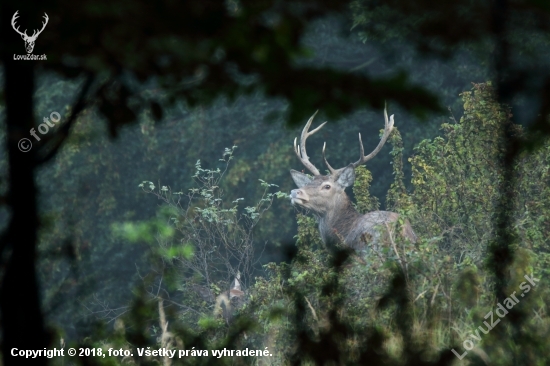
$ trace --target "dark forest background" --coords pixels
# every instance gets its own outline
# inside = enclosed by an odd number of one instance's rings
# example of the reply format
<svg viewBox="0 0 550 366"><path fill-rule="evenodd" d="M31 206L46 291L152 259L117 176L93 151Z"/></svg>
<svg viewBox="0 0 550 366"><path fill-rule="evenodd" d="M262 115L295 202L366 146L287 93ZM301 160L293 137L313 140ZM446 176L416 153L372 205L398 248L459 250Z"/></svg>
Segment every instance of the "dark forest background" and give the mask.
<svg viewBox="0 0 550 366"><path fill-rule="evenodd" d="M325 364L547 364L550 323L547 315L550 218L550 4L541 0L434 3L426 1L227 1L172 2L112 1L1 3L0 16L2 64L0 106L0 317L1 363L7 365L24 361L45 364L176 364L180 363ZM385 104L398 129L377 157L358 170L356 185L350 192L361 212L392 209L410 220L420 239L418 243L391 243L382 257L359 259L352 253L324 248L313 220L291 206L287 195L294 187L288 169L303 170L291 147L308 118L319 109L314 123L329 122L309 143L309 156L320 167L322 143L326 141L328 158L334 166L345 166L358 158L357 132L370 152L379 141ZM11 350L61 347L125 348L218 349L269 348L274 357L224 358L202 357L168 360L158 357L94 357L23 360L9 356ZM497 329L482 337L462 361L450 351L464 352L463 342L484 320L484 316L517 289L525 274L540 279L540 285L503 318ZM14 54L25 54L24 43L10 25L16 10L20 29L39 29L45 11L50 20L36 42L34 54L47 54L47 61L14 61ZM246 295L230 316L221 314L216 303L239 275ZM56 110L62 120L37 142L28 132ZM24 137L34 143L30 152L22 153L16 144Z"/></svg>

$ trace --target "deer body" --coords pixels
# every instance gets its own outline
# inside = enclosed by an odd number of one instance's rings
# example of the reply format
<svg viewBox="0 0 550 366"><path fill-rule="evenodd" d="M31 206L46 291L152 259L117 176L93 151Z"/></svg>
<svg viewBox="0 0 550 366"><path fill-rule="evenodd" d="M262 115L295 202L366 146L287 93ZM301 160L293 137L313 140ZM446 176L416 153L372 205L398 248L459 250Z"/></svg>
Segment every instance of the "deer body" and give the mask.
<svg viewBox="0 0 550 366"><path fill-rule="evenodd" d="M238 309L244 304L244 300L245 294L242 290L240 280L240 271L235 278L233 283L231 289L222 293L216 298L216 302L214 310L214 316L216 317L220 315L223 317L228 324L232 320L233 316L233 312Z"/></svg>
<svg viewBox="0 0 550 366"><path fill-rule="evenodd" d="M291 191L291 203L305 208L311 211L318 221L321 238L325 244L342 243L356 250L364 251L369 243L377 248L382 236L388 233L389 225L395 223L399 217L397 213L386 211L375 211L363 215L357 212L344 189L354 184L355 178L355 168L376 155L391 133L393 126L393 114L390 122L385 112L386 126L381 142L372 153L365 157L360 135L359 133L361 156L358 161L338 170L331 168L324 155L325 145L323 149L323 157L331 175L321 175L317 169L310 163L305 148L306 138L318 131L324 124L312 131L308 131L314 116L309 120L302 132L301 143L301 148L295 144L295 151L302 162L314 175L312 178L305 174L294 170L289 171L298 188ZM416 236L409 223L405 222L401 232L402 236L414 242L416 241Z"/></svg>

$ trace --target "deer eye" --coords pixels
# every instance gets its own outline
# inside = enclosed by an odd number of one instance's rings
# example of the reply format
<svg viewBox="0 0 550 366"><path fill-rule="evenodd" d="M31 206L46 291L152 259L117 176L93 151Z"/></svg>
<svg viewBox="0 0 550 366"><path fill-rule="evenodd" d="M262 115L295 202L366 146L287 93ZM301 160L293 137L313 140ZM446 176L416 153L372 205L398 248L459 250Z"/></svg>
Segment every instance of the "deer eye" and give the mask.
<svg viewBox="0 0 550 366"><path fill-rule="evenodd" d="M329 188L330 190L331 186L327 184L327 186L326 184L323 188L328 190Z"/></svg>

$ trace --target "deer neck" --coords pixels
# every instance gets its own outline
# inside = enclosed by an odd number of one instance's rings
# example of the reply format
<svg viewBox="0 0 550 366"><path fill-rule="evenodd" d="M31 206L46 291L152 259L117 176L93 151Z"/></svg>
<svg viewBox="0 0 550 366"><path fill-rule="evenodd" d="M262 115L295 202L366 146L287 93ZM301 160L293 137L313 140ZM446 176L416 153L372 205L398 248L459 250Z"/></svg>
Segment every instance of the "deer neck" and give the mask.
<svg viewBox="0 0 550 366"><path fill-rule="evenodd" d="M323 215L318 217L320 234L322 239L325 244L330 243L337 243L344 242L346 238L354 226L357 219L361 216L354 207L349 199L345 199L335 203L333 208Z"/></svg>

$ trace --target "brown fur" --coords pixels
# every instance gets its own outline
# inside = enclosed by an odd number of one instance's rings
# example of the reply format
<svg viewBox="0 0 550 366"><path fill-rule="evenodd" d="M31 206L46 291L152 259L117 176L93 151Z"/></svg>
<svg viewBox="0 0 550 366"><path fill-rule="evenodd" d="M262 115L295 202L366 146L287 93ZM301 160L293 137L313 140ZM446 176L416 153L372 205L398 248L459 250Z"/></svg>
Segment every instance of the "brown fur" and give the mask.
<svg viewBox="0 0 550 366"><path fill-rule="evenodd" d="M362 215L355 209L345 191L345 185L350 182L342 184L339 179L335 179L330 176L315 176L309 180L298 172L290 171L295 181L300 188L292 191L291 196L292 203L310 210L315 216L318 222L321 238L325 244L335 244L343 241L346 245L357 250L365 250L367 245L373 245L376 249L381 241L381 235L387 235L386 224L394 224L400 216L396 213L387 211L375 211ZM416 236L408 220L403 227L401 233L403 237L416 243Z"/></svg>
<svg viewBox="0 0 550 366"><path fill-rule="evenodd" d="M234 280L233 284L231 289L220 294L216 299L214 311L214 316L216 317L221 315L229 325L233 317L234 310L241 308L244 303L245 294L242 290L240 280L239 282L240 274L238 274Z"/></svg>

